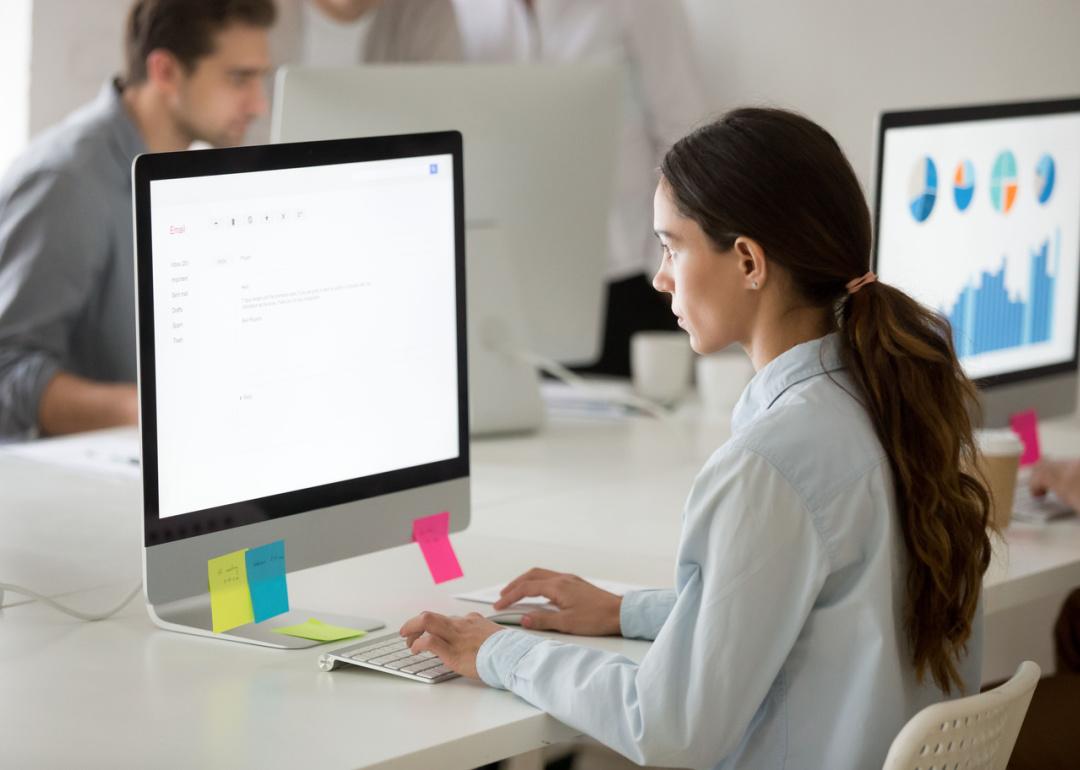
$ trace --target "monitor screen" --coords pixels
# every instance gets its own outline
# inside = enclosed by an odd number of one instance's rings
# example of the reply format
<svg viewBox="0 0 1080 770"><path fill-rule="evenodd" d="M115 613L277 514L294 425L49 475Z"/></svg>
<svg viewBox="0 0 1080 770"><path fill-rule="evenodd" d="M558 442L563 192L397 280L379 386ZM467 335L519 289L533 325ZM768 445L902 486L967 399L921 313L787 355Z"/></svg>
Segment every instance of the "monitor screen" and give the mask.
<svg viewBox="0 0 1080 770"><path fill-rule="evenodd" d="M884 114L879 141L875 263L879 277L949 318L958 355L969 377L991 385L1076 367L1078 296L1080 284L1080 101L1067 101Z"/></svg>
<svg viewBox="0 0 1080 770"><path fill-rule="evenodd" d="M152 257L154 426L156 430L157 514L162 519L460 458L462 431L459 403L459 344L455 228L454 154L436 154L151 180L149 184L149 228Z"/></svg>

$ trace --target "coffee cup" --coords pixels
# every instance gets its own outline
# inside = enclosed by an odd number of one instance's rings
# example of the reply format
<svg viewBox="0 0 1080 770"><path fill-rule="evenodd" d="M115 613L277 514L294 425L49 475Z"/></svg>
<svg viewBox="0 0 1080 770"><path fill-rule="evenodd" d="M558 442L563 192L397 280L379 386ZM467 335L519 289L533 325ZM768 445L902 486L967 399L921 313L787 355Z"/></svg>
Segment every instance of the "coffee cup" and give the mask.
<svg viewBox="0 0 1080 770"><path fill-rule="evenodd" d="M703 414L708 418L729 418L732 410L754 373L753 365L746 354L740 349L734 346L726 350L698 357L695 368L697 388L701 399Z"/></svg>
<svg viewBox="0 0 1080 770"><path fill-rule="evenodd" d="M979 467L985 479L991 499L991 519L998 529L1007 528L1011 518L1020 460L1023 450L1023 443L1015 433L1009 429L977 430L975 436L979 459Z"/></svg>
<svg viewBox="0 0 1080 770"><path fill-rule="evenodd" d="M664 404L673 404L685 395L690 386L693 352L687 335L683 332L643 331L632 335L630 342L631 374L632 384L636 393L645 398Z"/></svg>

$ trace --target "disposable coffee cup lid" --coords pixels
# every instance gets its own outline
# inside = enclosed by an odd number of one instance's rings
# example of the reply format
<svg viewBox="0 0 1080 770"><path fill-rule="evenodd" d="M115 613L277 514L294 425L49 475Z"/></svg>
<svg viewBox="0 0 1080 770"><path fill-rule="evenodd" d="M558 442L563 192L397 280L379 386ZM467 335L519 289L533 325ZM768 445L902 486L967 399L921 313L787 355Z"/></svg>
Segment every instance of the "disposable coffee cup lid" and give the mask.
<svg viewBox="0 0 1080 770"><path fill-rule="evenodd" d="M988 429L975 432L976 443L981 453L988 456L1007 455L1018 455L1023 452L1024 446L1020 438L1011 429Z"/></svg>

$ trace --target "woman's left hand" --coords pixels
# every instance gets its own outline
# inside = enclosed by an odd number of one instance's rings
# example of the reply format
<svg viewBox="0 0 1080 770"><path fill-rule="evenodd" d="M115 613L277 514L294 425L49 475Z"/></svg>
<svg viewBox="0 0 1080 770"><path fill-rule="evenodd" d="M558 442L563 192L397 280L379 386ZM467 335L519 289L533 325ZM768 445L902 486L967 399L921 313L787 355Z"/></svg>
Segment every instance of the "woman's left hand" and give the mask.
<svg viewBox="0 0 1080 770"><path fill-rule="evenodd" d="M414 654L429 651L438 656L445 665L463 676L478 679L476 661L478 650L488 637L505 629L475 612L463 617L447 616L432 612L424 612L405 623L399 630Z"/></svg>

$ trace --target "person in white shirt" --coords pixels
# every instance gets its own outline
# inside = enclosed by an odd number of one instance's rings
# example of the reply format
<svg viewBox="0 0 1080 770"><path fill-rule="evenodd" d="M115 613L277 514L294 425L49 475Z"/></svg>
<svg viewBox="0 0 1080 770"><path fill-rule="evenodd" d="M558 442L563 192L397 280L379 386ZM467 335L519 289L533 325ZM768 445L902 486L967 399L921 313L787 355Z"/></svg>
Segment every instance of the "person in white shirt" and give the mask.
<svg viewBox="0 0 1080 770"><path fill-rule="evenodd" d="M624 71L624 113L619 138L614 197L609 221L608 292L602 355L591 370L610 374L629 375L629 337L641 329L676 329L667 302L650 288L647 276L656 266L650 223L655 169L668 147L705 117L708 110L702 80L693 56L689 27L682 1L620 0L312 0L330 17L346 22L374 11L362 56L365 62L454 61L493 63L567 63L596 61L617 63Z"/></svg>
<svg viewBox="0 0 1080 770"><path fill-rule="evenodd" d="M653 286L671 295L673 311L697 353L706 354L738 342L757 369L733 413L731 438L713 454L693 484L684 510L674 589L631 592L621 599L572 576L534 568L504 588L497 610L528 596L546 596L558 609L525 615L523 626L582 635L613 634L655 640L642 661L499 627L476 613L460 619L424 612L401 627L414 652L431 651L457 672L508 690L639 763L698 768L828 768L838 770L880 767L896 732L922 707L956 693L978 692L981 661L981 582L990 558L988 493L972 473L974 454L971 417L977 394L957 362L948 322L868 272L871 238L870 216L856 176L832 136L801 115L774 109L740 109L678 141L663 160L654 200L654 226L664 253Z"/></svg>

